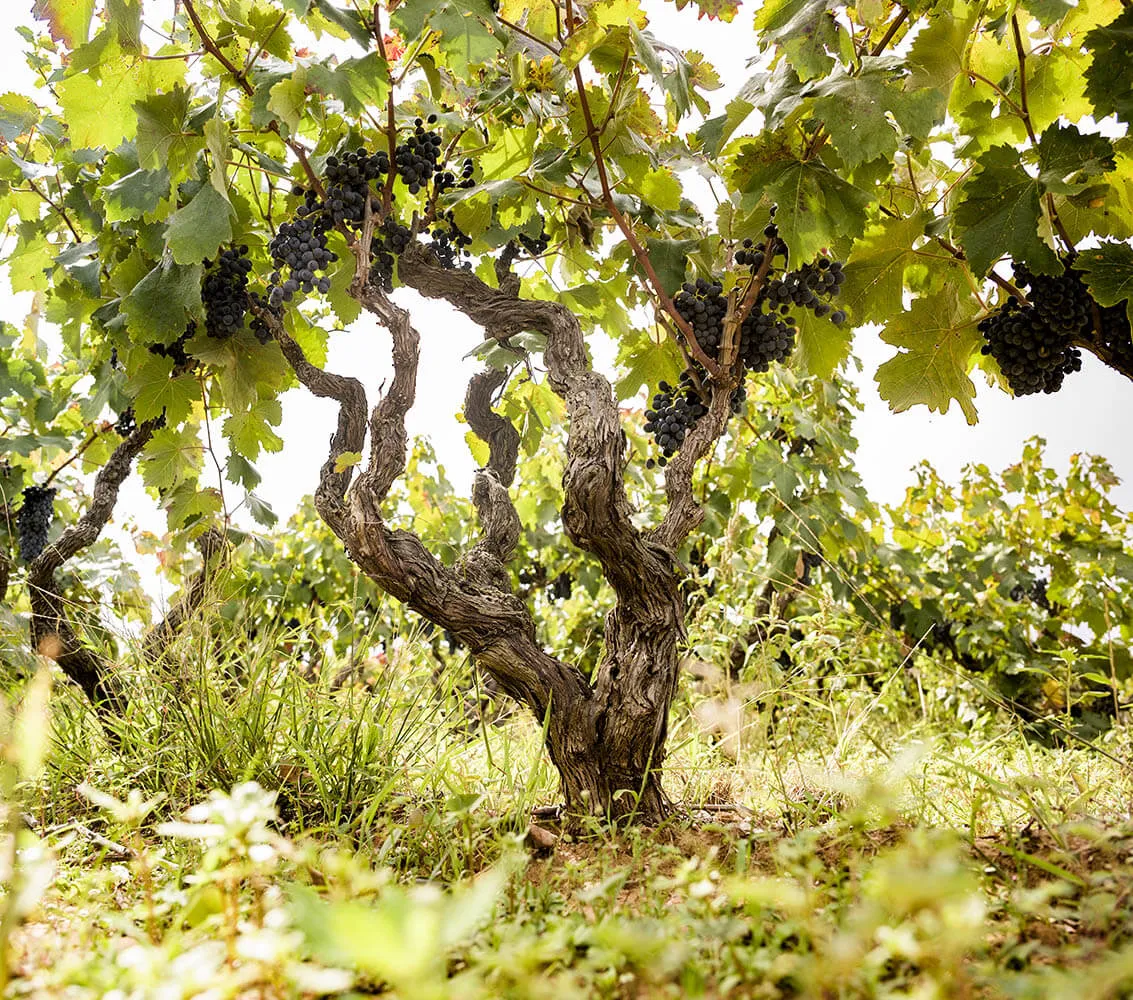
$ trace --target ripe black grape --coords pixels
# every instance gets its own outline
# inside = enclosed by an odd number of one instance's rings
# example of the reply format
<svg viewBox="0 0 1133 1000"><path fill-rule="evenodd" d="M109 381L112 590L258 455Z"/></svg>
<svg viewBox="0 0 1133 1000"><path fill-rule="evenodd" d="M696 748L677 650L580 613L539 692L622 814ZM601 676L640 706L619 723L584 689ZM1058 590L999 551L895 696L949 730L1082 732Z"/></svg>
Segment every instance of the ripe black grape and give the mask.
<svg viewBox="0 0 1133 1000"><path fill-rule="evenodd" d="M982 353L994 357L1009 386L1016 395L1057 392L1061 387L1066 375L1081 369L1081 353L1071 342L1077 337L1088 335L1093 325L1093 303L1085 284L1067 262L1062 275L1034 275L1023 265L1016 265L1014 271L1016 282L1022 288L1027 289L1028 303L1024 306L1014 294L997 310L980 321L978 328L985 340Z"/></svg>
<svg viewBox="0 0 1133 1000"><path fill-rule="evenodd" d="M388 294L394 290L392 278L395 258L406 250L412 240L412 231L391 217L386 217L380 226L375 229L371 246L371 260L370 283L381 288Z"/></svg>
<svg viewBox="0 0 1133 1000"><path fill-rule="evenodd" d="M248 302L247 285L252 263L248 258L248 246L222 250L215 264L205 260L205 275L202 285L201 294L206 316L206 332L211 338L226 339L242 329Z"/></svg>
<svg viewBox="0 0 1133 1000"><path fill-rule="evenodd" d="M697 422L708 412L707 402L697 387L692 372L685 370L675 388L664 381L660 383L652 401L652 408L646 411L645 431L653 436L663 455L656 463L663 467L678 449Z"/></svg>
<svg viewBox="0 0 1133 1000"><path fill-rule="evenodd" d="M31 563L43 550L47 545L48 532L53 516L53 504L57 489L32 485L23 490L23 501L16 518L19 552L22 560Z"/></svg>
<svg viewBox="0 0 1133 1000"><path fill-rule="evenodd" d="M432 242L430 247L438 261L444 267L450 269L460 267L464 269L472 268L470 261L466 260L462 263L460 257L462 253L466 258L471 255L467 248L472 242L471 238L461 230L454 220L453 212L449 209L431 229Z"/></svg>
<svg viewBox="0 0 1133 1000"><path fill-rule="evenodd" d="M114 428L115 432L122 437L127 437L137 428L135 414L133 407L127 407L118 415Z"/></svg>

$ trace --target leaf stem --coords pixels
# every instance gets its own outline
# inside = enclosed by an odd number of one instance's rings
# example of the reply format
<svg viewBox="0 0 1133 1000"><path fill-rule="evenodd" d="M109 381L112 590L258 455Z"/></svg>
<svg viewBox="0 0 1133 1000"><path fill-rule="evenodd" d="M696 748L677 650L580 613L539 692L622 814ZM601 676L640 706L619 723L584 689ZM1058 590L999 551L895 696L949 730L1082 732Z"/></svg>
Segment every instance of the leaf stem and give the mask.
<svg viewBox="0 0 1133 1000"><path fill-rule="evenodd" d="M898 5L899 9L899 14L890 24L885 34L874 48L870 54L875 57L880 55L888 45L909 16L910 12L908 8L902 5Z"/></svg>

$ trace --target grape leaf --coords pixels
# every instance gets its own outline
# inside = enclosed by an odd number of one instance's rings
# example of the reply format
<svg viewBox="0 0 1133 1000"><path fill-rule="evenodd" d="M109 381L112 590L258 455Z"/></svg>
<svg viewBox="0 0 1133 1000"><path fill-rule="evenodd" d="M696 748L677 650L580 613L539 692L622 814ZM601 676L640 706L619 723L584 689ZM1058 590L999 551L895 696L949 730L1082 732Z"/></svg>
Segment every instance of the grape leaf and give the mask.
<svg viewBox="0 0 1133 1000"><path fill-rule="evenodd" d="M1123 242L1104 242L1099 247L1081 251L1074 263L1074 268L1082 273L1095 300L1102 306L1113 306L1127 300L1133 310L1133 248Z"/></svg>
<svg viewBox="0 0 1133 1000"><path fill-rule="evenodd" d="M232 239L232 205L209 183L204 183L189 203L170 216L166 235L167 243L177 264L198 264L207 258L214 257L221 245Z"/></svg>
<svg viewBox="0 0 1133 1000"><path fill-rule="evenodd" d="M848 322L838 327L827 318L818 318L808 309L800 309L795 312L798 329L795 351L792 360L795 367L820 379L829 379L848 355L853 337L853 326Z"/></svg>
<svg viewBox="0 0 1133 1000"><path fill-rule="evenodd" d="M681 240L647 239L646 248L651 262L664 290L671 296L679 289L684 280L689 256L700 245L698 240ZM634 270L639 270L635 261Z"/></svg>
<svg viewBox="0 0 1133 1000"><path fill-rule="evenodd" d="M95 0L35 0L32 10L33 17L47 21L51 37L57 41L62 41L73 50L87 41L90 23L94 12Z"/></svg>
<svg viewBox="0 0 1133 1000"><path fill-rule="evenodd" d="M39 121L39 109L29 98L13 93L5 93L0 98L0 137L10 143L23 135Z"/></svg>
<svg viewBox="0 0 1133 1000"><path fill-rule="evenodd" d="M336 66L332 66L327 63L316 63L307 67L307 83L320 92L337 98L343 102L344 110L349 114L361 114L367 107L379 107L384 103L388 87L388 74L387 65L376 52L364 57L346 60Z"/></svg>
<svg viewBox="0 0 1133 1000"><path fill-rule="evenodd" d="M125 51L136 53L141 49L142 5L140 0L108 0L107 7L110 22L116 33L119 46Z"/></svg>
<svg viewBox="0 0 1133 1000"><path fill-rule="evenodd" d="M901 412L919 404L927 405L930 410L946 413L953 399L958 402L969 424L977 423L978 417L972 401L975 397L975 387L968 373L971 357L982 346L982 337L977 328L977 303L953 285L948 285L936 295L915 299L907 312L898 315L887 324L882 335L884 341L901 349L897 355L881 365L875 376L880 395L888 402L891 410Z"/></svg>
<svg viewBox="0 0 1133 1000"><path fill-rule="evenodd" d="M373 41L372 33L364 20L356 10L340 8L328 0L314 0L315 9L332 24L339 28L344 35L351 38L368 51Z"/></svg>
<svg viewBox="0 0 1133 1000"><path fill-rule="evenodd" d="M128 319L131 340L142 343L171 343L181 335L190 319L200 314L201 308L200 290L202 268L198 265L184 266L172 263L157 265L143 277L123 301L122 308Z"/></svg>
<svg viewBox="0 0 1133 1000"><path fill-rule="evenodd" d="M738 12L741 0L675 0L675 4L678 10L683 10L691 2L695 2L699 10L698 19L706 17L711 20L716 19L730 23Z"/></svg>
<svg viewBox="0 0 1133 1000"><path fill-rule="evenodd" d="M134 105L137 121L137 152L140 167L152 170L166 168L173 178L180 179L205 144L203 136L195 133L188 123L189 93L177 85L170 93L153 95Z"/></svg>
<svg viewBox="0 0 1133 1000"><path fill-rule="evenodd" d="M832 13L830 0L770 0L757 12L755 26L763 40L778 43L787 59L803 81L826 75L836 62L827 50L837 52L841 49L839 36L842 31Z"/></svg>
<svg viewBox="0 0 1133 1000"><path fill-rule="evenodd" d="M289 129L293 134L298 128L306 100L307 71L306 67L300 66L293 73L272 85L267 103L268 110L274 113Z"/></svg>
<svg viewBox="0 0 1133 1000"><path fill-rule="evenodd" d="M136 391L133 404L138 420L148 420L165 414L169 426L181 426L191 411L193 402L201 398L199 382L190 374L184 374L176 378L171 377L173 360L148 353L138 370L131 373L130 384Z"/></svg>
<svg viewBox="0 0 1133 1000"><path fill-rule="evenodd" d="M1074 5L1064 0L1024 0L1022 6L1044 27L1051 25L1061 20L1074 9Z"/></svg>
<svg viewBox="0 0 1133 1000"><path fill-rule="evenodd" d="M282 421L282 410L279 401L275 399L261 400L254 408L244 412L233 413L224 423L224 435L231 443L236 452L253 461L259 454L262 448L270 452L277 452L283 447L283 440L271 429Z"/></svg>
<svg viewBox="0 0 1133 1000"><path fill-rule="evenodd" d="M742 163L735 177L749 202L765 196L777 206L776 224L790 251L792 265L810 260L821 250L832 245L839 238L856 238L864 232L870 198L868 194L837 175L818 160L801 161L790 156L780 159L775 157L768 163Z"/></svg>
<svg viewBox="0 0 1133 1000"><path fill-rule="evenodd" d="M1078 193L1090 184L1090 178L1115 170L1116 165L1112 143L1103 136L1095 134L1083 134L1073 125L1066 126L1052 125L1041 136L1038 144L1039 180L1046 190L1061 194Z"/></svg>
<svg viewBox="0 0 1133 1000"><path fill-rule="evenodd" d="M1119 16L1109 24L1090 31L1085 38L1086 47L1093 51L1093 59L1085 74L1086 82L1086 96L1093 102L1096 118L1112 114L1128 123L1133 121L1133 60L1130 56L1133 51L1133 7L1126 5Z"/></svg>
<svg viewBox="0 0 1133 1000"><path fill-rule="evenodd" d="M988 149L978 160L979 172L963 186L963 199L955 209L954 222L973 271L978 276L984 276L995 261L1007 254L1017 261L1023 261L1037 274L1060 274L1061 266L1056 255L1039 237L1040 207L1040 186L1038 180L1028 175L1022 165L1018 151L1005 144Z"/></svg>
<svg viewBox="0 0 1133 1000"><path fill-rule="evenodd" d="M898 314L903 308L905 267L915 259L913 243L923 235L928 218L923 214L915 214L906 219L886 219L868 231L864 238L857 243L845 267L845 281L841 295L842 302L851 310L855 322L860 324Z"/></svg>
<svg viewBox="0 0 1133 1000"><path fill-rule="evenodd" d="M103 188L103 196L107 211L107 221L119 222L140 217L156 210L161 203L170 193L170 177L168 171L163 168L155 171L139 169L124 176Z"/></svg>
<svg viewBox="0 0 1133 1000"><path fill-rule="evenodd" d="M958 0L950 6L938 6L935 10L936 16L917 34L905 63L911 72L909 84L914 88L930 87L947 96L962 68L965 49L968 43L971 29L980 8L978 4Z"/></svg>
<svg viewBox="0 0 1133 1000"><path fill-rule="evenodd" d="M113 148L123 140L135 136L138 124L133 105L145 96L147 89L144 75L137 72L130 65L119 63L103 64L99 79L88 73L76 74L65 79L55 86L60 101L71 140L76 148Z"/></svg>
<svg viewBox="0 0 1133 1000"><path fill-rule="evenodd" d="M849 169L882 156L890 156L898 149L900 138L889 117L906 133L920 139L926 138L942 103L934 90L910 93L905 91L895 73L893 60L865 57L858 72L852 75L841 68L807 90L806 95L812 97L814 112L822 120L843 162Z"/></svg>
<svg viewBox="0 0 1133 1000"><path fill-rule="evenodd" d="M196 427L172 424L155 432L144 451L139 465L144 484L153 489L170 489L183 480L194 471L201 447ZM195 380L184 379L192 384L196 386Z"/></svg>

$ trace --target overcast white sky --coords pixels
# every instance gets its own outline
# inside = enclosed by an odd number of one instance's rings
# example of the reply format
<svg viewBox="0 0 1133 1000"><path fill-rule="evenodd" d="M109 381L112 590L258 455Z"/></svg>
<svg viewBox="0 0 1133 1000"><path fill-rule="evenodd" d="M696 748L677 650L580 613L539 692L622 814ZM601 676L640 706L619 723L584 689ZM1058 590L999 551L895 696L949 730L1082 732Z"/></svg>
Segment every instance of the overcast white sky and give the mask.
<svg viewBox="0 0 1133 1000"><path fill-rule="evenodd" d="M854 428L860 443L857 466L874 500L896 503L913 479L909 468L928 458L949 481L955 481L963 465L979 461L999 470L1019 458L1023 440L1036 433L1048 439L1048 460L1061 471L1072 452L1087 451L1108 457L1123 482L1114 496L1125 510L1133 508L1133 436L1129 432L1133 385L1086 354L1083 371L1070 377L1058 395L1012 399L976 376L980 424L969 428L956 405L944 416L923 409L892 415L877 393L871 374L894 352L873 333L859 332L854 350L863 361L864 373L856 377L865 409ZM398 292L404 303L411 304L423 339L419 401L410 416L410 433L429 434L457 488L469 482L473 464L464 441L464 427L453 420L474 363L453 361L483 339L475 327L443 305L422 301L411 293ZM258 490L285 522L300 497L312 491L335 420L334 406L297 389L284 397L283 451L256 462L265 479ZM748 77L743 63L755 51L744 9L731 27L697 19L692 5L683 11L655 0L644 4L652 17L650 28L660 39L705 52L720 72L726 86L713 97L721 106ZM371 394L390 376L387 335L365 319L348 332L334 336L329 368L363 378ZM8 0L0 5L0 38L5 39L0 67L0 91L34 92L15 27L22 23L38 27L30 15L31 0ZM152 507L134 477L121 509L139 511L139 522L160 533L163 519L144 513ZM0 298L0 318L21 326L29 304L26 296Z"/></svg>

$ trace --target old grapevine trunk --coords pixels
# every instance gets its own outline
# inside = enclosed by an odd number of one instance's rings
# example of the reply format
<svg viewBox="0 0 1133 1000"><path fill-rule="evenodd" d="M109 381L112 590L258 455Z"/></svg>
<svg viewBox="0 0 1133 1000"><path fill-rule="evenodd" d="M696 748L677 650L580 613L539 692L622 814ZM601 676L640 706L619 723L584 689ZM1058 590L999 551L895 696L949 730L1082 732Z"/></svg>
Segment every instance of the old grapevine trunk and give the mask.
<svg viewBox="0 0 1133 1000"><path fill-rule="evenodd" d="M464 413L472 430L489 445L489 465L477 473L472 494L481 537L451 568L440 563L414 533L388 525L382 509L391 485L405 472L407 441L404 419L415 398L420 337L406 312L369 284L370 219L354 249L358 263L352 294L390 331L395 375L384 397L367 413L368 401L358 380L317 369L269 313L263 315L297 376L314 393L339 402L338 423L316 492L316 509L344 543L353 561L389 594L456 636L505 692L524 703L546 727L546 743L570 812L656 820L667 812L661 781L669 710L677 685L679 643L684 635L684 608L673 554L702 515L691 494L691 469L720 435L728 412L728 392L715 394L710 413L689 436L667 473L668 506L660 524L645 532L635 526L622 475L626 444L616 398L608 379L593 370L577 318L561 304L519 298L519 281L506 272L495 289L468 271L442 270L426 249L411 246L399 259L399 279L425 296L445 299L500 341L527 329L544 334L548 382L565 404L569 422L562 519L569 540L598 559L617 601L607 620L605 652L593 680L541 648L529 610L513 592L506 566L520 540L520 521L508 491L515 475L519 436L513 425L491 409L491 396L505 381L499 373L487 372L472 378ZM338 461L343 454L363 452L369 437L367 467L355 479L352 463Z"/></svg>

